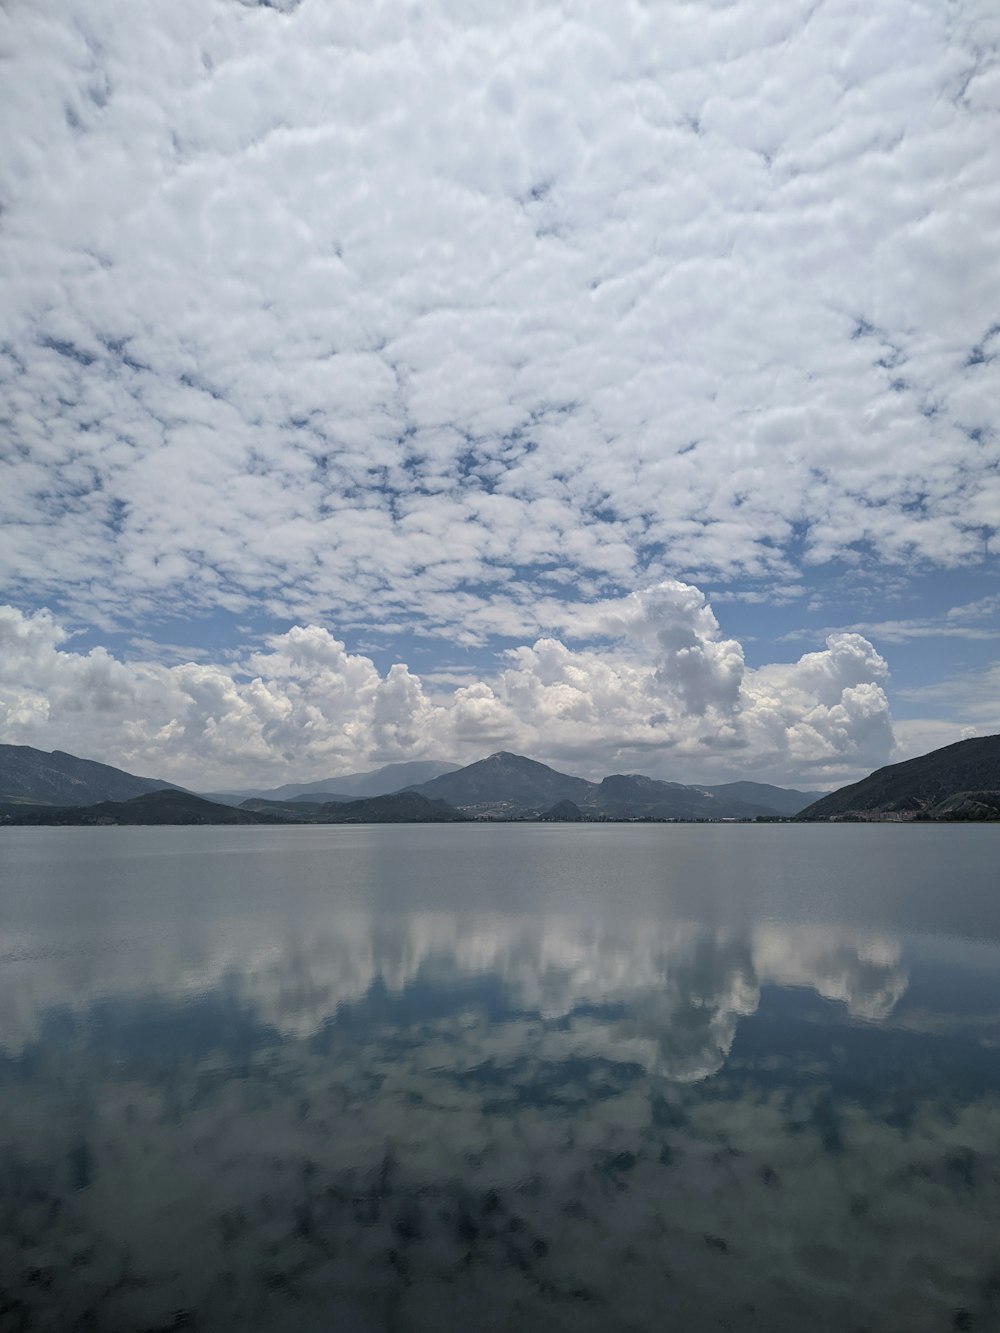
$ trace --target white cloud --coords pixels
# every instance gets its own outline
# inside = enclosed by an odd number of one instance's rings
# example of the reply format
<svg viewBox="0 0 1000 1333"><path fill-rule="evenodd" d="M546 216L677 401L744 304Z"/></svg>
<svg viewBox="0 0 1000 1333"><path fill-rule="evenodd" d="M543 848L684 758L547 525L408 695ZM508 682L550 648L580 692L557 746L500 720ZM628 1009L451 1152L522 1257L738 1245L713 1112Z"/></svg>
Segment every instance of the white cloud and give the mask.
<svg viewBox="0 0 1000 1333"><path fill-rule="evenodd" d="M788 642L836 633L853 633L870 635L886 643L900 644L915 640L939 638L963 639L976 642L1000 638L1000 628L959 624L959 613L966 612L969 619L990 614L988 608L981 611L964 608L956 608L944 617L901 620L863 621L840 627L831 627L821 630L793 630L782 636L782 641ZM985 599L980 605L987 608L993 599Z"/></svg>
<svg viewBox="0 0 1000 1333"><path fill-rule="evenodd" d="M1000 734L1000 660L984 666L953 674L928 684L899 689L899 698L916 716L905 717L895 723L896 745L893 760L904 760L976 735Z"/></svg>
<svg viewBox="0 0 1000 1333"><path fill-rule="evenodd" d="M119 661L102 648L76 653L50 612L27 616L11 606L0 610L0 732L6 741L68 750L198 786L329 775L392 759L443 754L468 762L500 747L513 749L593 774L635 769L693 781L740 772L783 780L834 781L886 761L892 744L884 661L860 635L831 635L826 648L791 663L747 669L739 643L724 637L702 594L690 585L666 582L644 592L570 612L573 637L590 641L577 649L552 637L512 650L502 670L470 683L429 688L402 663L381 674L369 657L350 653L325 627L292 627L238 665L193 661L170 667L156 661Z"/></svg>
<svg viewBox="0 0 1000 1333"><path fill-rule="evenodd" d="M544 631L544 603L568 578L600 596L688 568L716 581L738 571L771 572L783 587L799 562L825 562L865 543L888 562L960 564L997 549L997 340L996 13L987 0L890 0L875 13L857 0L639 6L602 1L571 17L551 0L520 0L499 10L363 0L253 8L223 0L41 0L4 11L0 370L10 446L3 465L0 576L13 595L61 596L82 620L135 622L151 611L263 606L282 618L528 639Z"/></svg>

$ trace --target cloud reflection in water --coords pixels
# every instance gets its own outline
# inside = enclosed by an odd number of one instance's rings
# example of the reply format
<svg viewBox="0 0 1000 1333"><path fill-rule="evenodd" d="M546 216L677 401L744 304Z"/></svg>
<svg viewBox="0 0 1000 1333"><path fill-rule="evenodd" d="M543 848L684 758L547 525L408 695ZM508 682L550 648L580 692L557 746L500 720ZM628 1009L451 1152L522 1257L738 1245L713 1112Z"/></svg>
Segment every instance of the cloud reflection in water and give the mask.
<svg viewBox="0 0 1000 1333"><path fill-rule="evenodd" d="M501 1327L513 1311L521 1328L588 1330L647 1328L650 1310L669 1308L678 1326L791 1329L871 1326L890 1333L940 1328L950 1309L986 1317L994 1305L1000 1190L995 1144L1000 1072L983 1047L900 1025L911 970L900 942L850 929L761 922L741 933L686 923L424 912L377 917L355 912L273 943L236 919L183 963L151 942L92 955L48 953L29 939L6 942L0 1001L4 1038L0 1192L11 1241L1 1255L26 1327L164 1328L184 1309L200 1328L310 1328L332 1311L352 1328Z"/></svg>
<svg viewBox="0 0 1000 1333"><path fill-rule="evenodd" d="M222 939L204 944L201 957L178 970L175 959L144 947L62 956L32 949L30 941L4 940L0 948L7 965L0 976L0 1042L14 1053L38 1038L46 1012L65 1007L78 1012L97 1002L152 994L181 1002L220 989L242 1001L262 1028L289 1038L308 1038L350 1005L356 1015L374 986L400 999L395 1020L405 1021L407 993L417 984L437 989L446 1008L468 1006L477 984L488 978L511 1014L535 1015L550 1025L561 1019L568 1049L638 1062L651 1073L682 1081L700 1080L719 1070L729 1052L740 1018L756 1012L762 985L809 987L825 998L843 1002L850 1018L884 1021L907 988L899 943L888 936L872 937L845 928L761 924L740 935L690 923L624 922L429 913L378 919L361 913L342 913L333 928L262 945L256 930L242 940L230 928Z"/></svg>

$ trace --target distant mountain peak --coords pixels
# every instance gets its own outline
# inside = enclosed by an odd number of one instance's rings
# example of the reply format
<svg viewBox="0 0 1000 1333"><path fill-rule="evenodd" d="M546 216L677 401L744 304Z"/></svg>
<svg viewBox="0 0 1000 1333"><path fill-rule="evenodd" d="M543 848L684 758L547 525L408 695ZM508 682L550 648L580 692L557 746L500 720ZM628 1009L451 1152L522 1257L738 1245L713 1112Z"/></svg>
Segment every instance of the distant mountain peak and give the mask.
<svg viewBox="0 0 1000 1333"><path fill-rule="evenodd" d="M476 762L483 763L491 763L495 765L510 766L528 765L537 768L549 768L549 766L529 757L506 751L496 751L483 760Z"/></svg>
<svg viewBox="0 0 1000 1333"><path fill-rule="evenodd" d="M506 751L498 751L463 768L411 788L426 796L443 800L463 810L492 815L539 813L563 799L580 800L595 786L586 780L561 773L538 761Z"/></svg>

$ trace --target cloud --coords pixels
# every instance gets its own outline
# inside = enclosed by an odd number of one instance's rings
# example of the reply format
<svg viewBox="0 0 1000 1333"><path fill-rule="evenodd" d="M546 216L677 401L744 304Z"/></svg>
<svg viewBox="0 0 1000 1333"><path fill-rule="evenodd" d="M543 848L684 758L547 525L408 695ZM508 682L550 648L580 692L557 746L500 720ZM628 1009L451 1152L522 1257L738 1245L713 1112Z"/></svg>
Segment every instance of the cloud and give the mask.
<svg viewBox="0 0 1000 1333"><path fill-rule="evenodd" d="M953 675L929 684L908 687L900 691L900 697L911 704L948 703L954 716L970 723L981 722L984 726L993 723L1000 724L1000 661L994 661L982 667Z"/></svg>
<svg viewBox="0 0 1000 1333"><path fill-rule="evenodd" d="M984 0L944 7L892 0L874 16L858 0L652 7L599 2L570 19L549 0L518 0L502 14L383 0L249 6L217 0L109 5L101 0L44 0L12 9L4 29L0 362L8 447L3 465L0 576L12 597L61 603L83 622L134 624L153 613L263 608L278 618L369 629L400 625L462 641L543 635L548 598L612 596L685 570L704 581L764 573L786 588L799 567L873 552L885 563L958 565L998 553L997 306L994 13Z"/></svg>
<svg viewBox="0 0 1000 1333"><path fill-rule="evenodd" d="M738 772L814 781L867 769L886 759L892 744L884 661L860 635L832 635L825 649L790 663L747 669L739 643L725 637L700 591L670 580L648 590L569 613L580 648L549 637L510 651L502 669L466 684L429 686L400 662L382 674L368 657L348 652L326 627L294 626L236 664L118 660L102 647L76 653L52 613L0 609L0 732L6 741L74 751L204 788L267 779L320 777L387 760L444 754L468 762L498 748L511 748L596 774L637 768L693 781Z"/></svg>
<svg viewBox="0 0 1000 1333"><path fill-rule="evenodd" d="M897 745L893 759L904 760L976 735L1000 734L1000 661L994 661L984 666L953 674L928 684L906 687L899 690L899 698L915 715L898 720L894 727Z"/></svg>
<svg viewBox="0 0 1000 1333"><path fill-rule="evenodd" d="M848 626L830 627L819 631L802 629L790 631L781 637L784 643L806 638L845 632L871 635L887 643L898 644L929 638L953 638L974 641L988 641L1000 637L1000 629L959 624L959 613L966 608L957 608L942 618L930 618L857 622ZM969 608L968 617L990 614L989 610L975 611ZM987 609L992 599L984 599L980 605Z"/></svg>

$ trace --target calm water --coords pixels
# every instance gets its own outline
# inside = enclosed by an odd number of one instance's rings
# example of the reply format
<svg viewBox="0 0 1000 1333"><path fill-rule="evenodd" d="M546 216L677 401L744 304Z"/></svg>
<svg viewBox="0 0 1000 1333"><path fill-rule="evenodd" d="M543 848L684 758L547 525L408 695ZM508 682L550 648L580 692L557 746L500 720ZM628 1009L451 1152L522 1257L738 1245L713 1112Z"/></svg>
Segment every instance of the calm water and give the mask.
<svg viewBox="0 0 1000 1333"><path fill-rule="evenodd" d="M685 1330L900 1332L1000 1328L1000 829L890 826L517 826L246 829L5 829L0 838L0 1330Z"/></svg>

